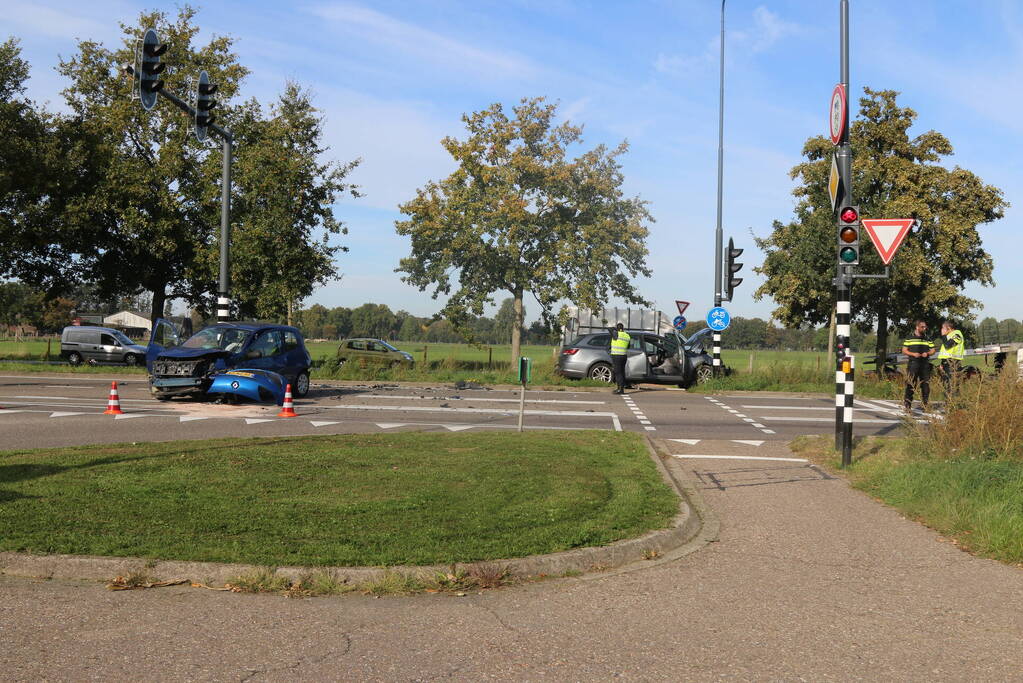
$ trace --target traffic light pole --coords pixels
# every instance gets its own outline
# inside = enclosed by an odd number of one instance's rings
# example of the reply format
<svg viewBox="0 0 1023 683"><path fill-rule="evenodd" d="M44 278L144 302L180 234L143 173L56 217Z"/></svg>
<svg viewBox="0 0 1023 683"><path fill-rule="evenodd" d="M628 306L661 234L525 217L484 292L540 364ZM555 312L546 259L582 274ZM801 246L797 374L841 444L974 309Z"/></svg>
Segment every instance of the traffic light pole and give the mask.
<svg viewBox="0 0 1023 683"><path fill-rule="evenodd" d="M725 26L725 0L721 2L720 56L719 99L719 135L718 158L717 187L717 212L715 238L714 281L714 307L720 307L722 302L722 294L723 280L722 276L723 256L723 240L722 219L723 197L723 164L724 80ZM712 360L712 370L716 377L721 371L720 344L721 336L720 331L713 331Z"/></svg>
<svg viewBox="0 0 1023 683"><path fill-rule="evenodd" d="M208 123L207 128L217 134L222 140L223 161L222 172L220 251L220 265L217 304L217 316L218 322L230 321L229 270L230 244L230 223L231 173L233 158L233 134L228 130L214 123ZM186 113L194 122L198 112L187 102L162 88L155 93L161 96ZM134 77L136 71L132 65L123 66L125 73Z"/></svg>
<svg viewBox="0 0 1023 683"><path fill-rule="evenodd" d="M836 288L836 419L835 429L836 450L840 450L842 467L851 465L853 404L854 398L854 377L850 350L851 316L852 266L842 264L839 259L837 267ZM837 208L853 205L851 152L849 140L849 109L848 102L844 108L844 118L841 137L836 154L841 188ZM849 88L849 0L840 0L840 79L848 98Z"/></svg>

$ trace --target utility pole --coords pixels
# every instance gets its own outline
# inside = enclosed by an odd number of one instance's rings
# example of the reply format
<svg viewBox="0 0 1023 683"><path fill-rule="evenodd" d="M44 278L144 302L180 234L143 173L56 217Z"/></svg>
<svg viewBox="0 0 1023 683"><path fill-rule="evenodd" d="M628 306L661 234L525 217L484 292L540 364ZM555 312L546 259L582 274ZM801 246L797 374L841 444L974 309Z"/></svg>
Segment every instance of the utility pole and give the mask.
<svg viewBox="0 0 1023 683"><path fill-rule="evenodd" d="M719 96L719 132L717 186L717 206L715 240L714 275L714 308L720 307L722 302L723 232L722 227L723 191L723 143L724 101L725 37L725 0L721 1L720 57ZM721 338L720 331L713 331L713 345L712 368L715 375L721 372L720 344Z"/></svg>

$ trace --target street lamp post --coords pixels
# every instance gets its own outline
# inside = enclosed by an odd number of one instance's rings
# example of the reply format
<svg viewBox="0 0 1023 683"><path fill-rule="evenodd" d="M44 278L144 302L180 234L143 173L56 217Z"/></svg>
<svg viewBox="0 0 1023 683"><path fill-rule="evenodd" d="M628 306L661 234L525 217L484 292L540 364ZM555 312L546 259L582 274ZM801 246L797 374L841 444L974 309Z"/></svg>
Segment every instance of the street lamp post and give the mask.
<svg viewBox="0 0 1023 683"><path fill-rule="evenodd" d="M724 77L725 33L725 0L721 1L720 58L719 105L719 133L717 183L717 209L715 237L714 278L714 307L720 307L722 302L722 269L723 247L722 217L723 197L723 163ZM720 347L721 334L717 331L713 331L713 370L716 375L721 370Z"/></svg>

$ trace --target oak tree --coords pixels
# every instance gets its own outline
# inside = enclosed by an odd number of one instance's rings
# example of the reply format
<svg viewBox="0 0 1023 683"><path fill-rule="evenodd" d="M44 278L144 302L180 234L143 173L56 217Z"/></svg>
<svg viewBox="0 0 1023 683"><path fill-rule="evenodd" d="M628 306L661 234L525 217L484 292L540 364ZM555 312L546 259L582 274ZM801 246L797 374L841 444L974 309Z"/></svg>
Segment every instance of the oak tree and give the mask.
<svg viewBox="0 0 1023 683"><path fill-rule="evenodd" d="M651 274L645 265L647 229L643 223L652 220L644 200L624 197L620 157L628 150L625 141L612 150L601 144L570 159L571 147L582 144L582 128L567 122L556 124L557 105L535 98L522 100L509 117L500 103L462 117L468 133L466 139L445 138L441 143L459 167L440 182L431 181L399 209L408 219L396 222L397 233L411 238L411 252L399 265L403 280L424 290L433 286L433 296L450 295L442 313L465 334L470 316L480 316L498 290L512 294L516 321L511 327L512 359L519 355L524 316L522 299L527 291L539 302L542 316L550 321L556 302L566 300L596 310L614 295L631 303L646 304L633 285L634 276Z"/></svg>
<svg viewBox="0 0 1023 683"><path fill-rule="evenodd" d="M947 137L931 129L911 138L909 131L918 116L914 110L898 105L896 91L864 89L858 118L849 127L853 157L853 197L864 218L917 218L918 226L907 237L892 263L890 280L855 280L852 299L853 322L861 329L877 328L876 355L886 353L888 333L921 318L936 323L941 317L966 318L979 303L963 294L963 287L969 282L992 285L993 260L982 246L979 227L1002 217L1007 204L1001 191L960 166L948 168L941 162L954 151ZM756 241L767 257L757 271L767 278L754 297L770 296L778 304L772 316L786 326L827 323L834 305L834 279L836 268L836 226L827 188L833 148L829 139L813 136L802 148L806 160L792 169L791 176L801 181L793 192L796 198L795 219L786 223L775 221L771 235ZM859 272L880 273L884 267L863 231Z"/></svg>

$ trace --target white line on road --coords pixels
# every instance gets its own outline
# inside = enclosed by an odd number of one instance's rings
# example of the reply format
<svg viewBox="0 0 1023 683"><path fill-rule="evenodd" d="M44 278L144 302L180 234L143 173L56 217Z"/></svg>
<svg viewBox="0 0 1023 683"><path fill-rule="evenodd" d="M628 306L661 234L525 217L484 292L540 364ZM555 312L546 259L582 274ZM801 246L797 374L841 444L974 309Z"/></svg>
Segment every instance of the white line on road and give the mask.
<svg viewBox="0 0 1023 683"><path fill-rule="evenodd" d="M341 405L323 406L328 409L356 410L399 411L468 413L483 414L494 414L506 416L516 415L519 411L500 409L443 407L437 406L408 406L394 405L390 406L368 405ZM523 414L533 416L582 417L617 417L616 413L596 411L564 411L542 410L525 410Z"/></svg>
<svg viewBox="0 0 1023 683"><path fill-rule="evenodd" d="M801 462L805 463L809 460L798 458L772 457L758 456L722 455L679 454L672 454L673 457L687 459L726 459L745 460L768 461Z"/></svg>
<svg viewBox="0 0 1023 683"><path fill-rule="evenodd" d="M761 416L760 419L764 421L781 421L804 422L834 422L834 418L798 417L766 416ZM899 419L881 419L883 418L869 419L855 418L853 423L862 424L897 424L903 421ZM917 422L923 423L928 421L918 419Z"/></svg>
<svg viewBox="0 0 1023 683"><path fill-rule="evenodd" d="M366 395L355 395L351 398L358 399L412 400L431 400L452 401L517 403L521 400L517 398L480 398L460 396L454 397L414 396L371 394ZM606 405L605 401L564 400L546 399L531 399L527 397L524 402L529 403L560 404L591 405Z"/></svg>

